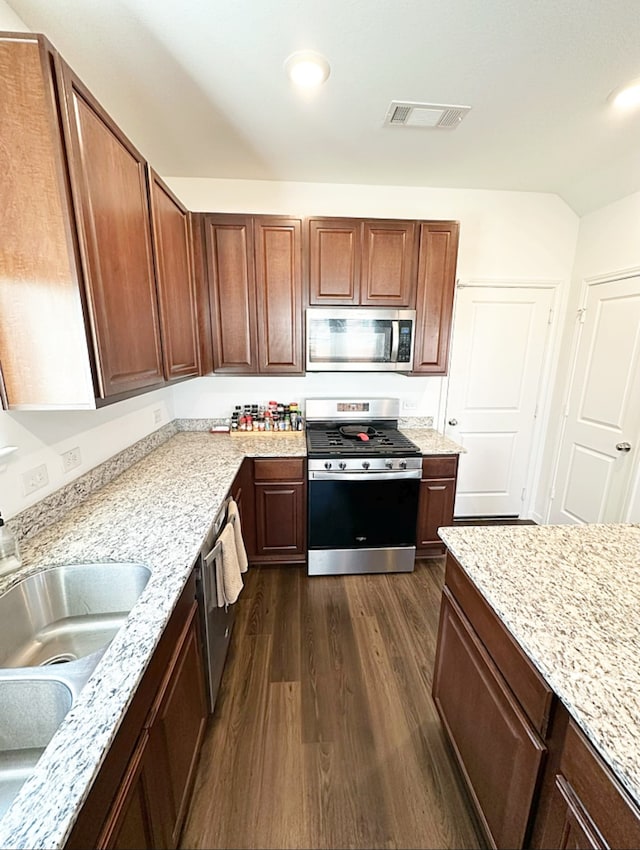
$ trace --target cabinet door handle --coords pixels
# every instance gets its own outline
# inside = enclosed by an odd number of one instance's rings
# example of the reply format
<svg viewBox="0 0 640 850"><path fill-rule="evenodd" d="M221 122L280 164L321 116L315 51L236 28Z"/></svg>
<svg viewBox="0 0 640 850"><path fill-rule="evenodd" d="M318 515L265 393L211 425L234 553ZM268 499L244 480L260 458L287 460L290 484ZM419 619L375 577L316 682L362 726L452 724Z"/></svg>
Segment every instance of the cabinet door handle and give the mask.
<svg viewBox="0 0 640 850"><path fill-rule="evenodd" d="M448 421L448 424L453 427L458 425L458 420L454 418L453 418Z"/></svg>
<svg viewBox="0 0 640 850"><path fill-rule="evenodd" d="M627 442L621 442L616 444L616 450L620 451L621 452L629 452L631 449L631 444Z"/></svg>

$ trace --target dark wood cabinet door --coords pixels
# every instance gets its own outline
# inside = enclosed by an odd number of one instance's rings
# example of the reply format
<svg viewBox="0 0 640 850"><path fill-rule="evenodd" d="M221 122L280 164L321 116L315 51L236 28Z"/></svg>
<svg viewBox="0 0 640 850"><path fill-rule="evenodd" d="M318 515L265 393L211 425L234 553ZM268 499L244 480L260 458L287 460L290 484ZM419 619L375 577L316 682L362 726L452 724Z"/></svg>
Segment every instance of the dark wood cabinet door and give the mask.
<svg viewBox="0 0 640 850"><path fill-rule="evenodd" d="M162 778L162 786L158 790L165 795L165 799L159 799L153 813L167 824L166 832L169 836L169 847L176 848L185 817L195 775L195 770L205 729L208 712L204 687L204 676L197 618L197 604L194 603L186 626L181 637L164 684L158 696L157 709L152 711L149 723L149 746L155 775Z"/></svg>
<svg viewBox="0 0 640 850"><path fill-rule="evenodd" d="M84 268L87 299L97 355L97 375L101 398L164 384L155 276L152 251L145 161L70 69L60 62L66 97L66 123L69 140L69 163L81 254Z"/></svg>
<svg viewBox="0 0 640 850"><path fill-rule="evenodd" d="M355 219L322 219L309 219L309 304L314 305L355 305L359 303L362 241L362 221Z"/></svg>
<svg viewBox="0 0 640 850"><path fill-rule="evenodd" d="M305 554L306 526L305 501L305 486L300 483L273 482L255 484L256 556L270 556L274 561L280 557L295 556L297 560L303 559Z"/></svg>
<svg viewBox="0 0 640 850"><path fill-rule="evenodd" d="M545 750L544 745L532 728L499 671L470 626L456 602L445 586L442 602L433 686L433 698L480 819L496 848L522 848L530 818L536 786Z"/></svg>
<svg viewBox="0 0 640 850"><path fill-rule="evenodd" d="M443 545L437 533L439 527L452 525L456 485L456 479L434 479L421 481L419 498L417 548L426 548L434 544L439 550Z"/></svg>
<svg viewBox="0 0 640 850"><path fill-rule="evenodd" d="M81 294L82 278L75 247L72 206L68 194L65 153L58 118L55 78L52 72L53 50L42 36L24 33L0 36L0 160L1 164L0 239L0 397L5 407L93 407L95 396Z"/></svg>
<svg viewBox="0 0 640 850"><path fill-rule="evenodd" d="M302 317L302 221L297 219L266 216L254 218L254 237L257 309L258 351L259 371L263 374L303 374Z"/></svg>
<svg viewBox="0 0 640 850"><path fill-rule="evenodd" d="M258 372L257 349L255 280L253 250L253 219L249 216L221 216L205 215L204 219L207 267L209 280L214 371L218 372L254 374Z"/></svg>
<svg viewBox="0 0 640 850"><path fill-rule="evenodd" d="M150 204L153 229L153 240L156 269L165 379L170 380L198 375L198 334L190 220L188 211L155 172L149 167Z"/></svg>
<svg viewBox="0 0 640 850"><path fill-rule="evenodd" d="M440 555L445 551L445 546L438 536L437 531L439 527L453 525L453 518L457 479L458 455L443 455L422 457L422 478L420 486L417 526L417 548L421 556Z"/></svg>
<svg viewBox="0 0 640 850"><path fill-rule="evenodd" d="M543 846L556 846L561 850L604 850L609 846L602 837L581 804L570 785L563 776L556 776L556 789L562 800L564 815L559 841Z"/></svg>
<svg viewBox="0 0 640 850"><path fill-rule="evenodd" d="M363 251L360 301L362 305L375 306L413 307L415 299L416 221L376 221L370 220L363 223Z"/></svg>
<svg viewBox="0 0 640 850"><path fill-rule="evenodd" d="M454 295L459 233L458 222L423 222L420 227L416 306L416 329L413 372L426 374L443 375L447 373L450 335Z"/></svg>
<svg viewBox="0 0 640 850"><path fill-rule="evenodd" d="M230 489L230 495L237 504L240 517L242 536L246 551L249 558L255 553L255 532L253 479L252 470L253 460L245 457Z"/></svg>
<svg viewBox="0 0 640 850"><path fill-rule="evenodd" d="M141 736L107 820L95 845L98 850L151 850L156 847L165 846L157 840L159 836L154 831L147 784L148 780L148 733L144 732Z"/></svg>

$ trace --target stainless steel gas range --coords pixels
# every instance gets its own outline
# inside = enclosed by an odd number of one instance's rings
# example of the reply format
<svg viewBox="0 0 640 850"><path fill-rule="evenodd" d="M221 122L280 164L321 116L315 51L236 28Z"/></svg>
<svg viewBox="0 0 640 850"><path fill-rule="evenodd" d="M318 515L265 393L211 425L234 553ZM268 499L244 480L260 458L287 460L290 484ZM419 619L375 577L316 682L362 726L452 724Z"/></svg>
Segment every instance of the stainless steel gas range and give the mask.
<svg viewBox="0 0 640 850"><path fill-rule="evenodd" d="M308 575L333 575L359 573L409 572L414 569L416 545L416 526L422 461L420 449L398 430L399 399L374 398L370 399L309 399L306 403L306 432L308 465Z"/></svg>

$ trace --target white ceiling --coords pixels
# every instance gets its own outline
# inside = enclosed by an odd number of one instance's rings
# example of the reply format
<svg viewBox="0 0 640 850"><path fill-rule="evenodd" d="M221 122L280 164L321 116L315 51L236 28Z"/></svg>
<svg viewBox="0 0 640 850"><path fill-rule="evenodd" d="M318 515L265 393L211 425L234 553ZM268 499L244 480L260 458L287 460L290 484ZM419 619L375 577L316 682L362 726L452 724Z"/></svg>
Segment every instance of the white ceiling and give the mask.
<svg viewBox="0 0 640 850"><path fill-rule="evenodd" d="M559 194L580 215L640 189L640 115L614 115L606 97L619 85L640 76L640 0L270 0L6 0L32 31L44 32L161 174L168 176L207 177L539 191ZM407 129L382 126L389 103L394 100L472 105L464 121L454 131ZM314 96L301 97L286 79L282 65L289 54L304 47L321 51L332 65L329 80Z"/></svg>

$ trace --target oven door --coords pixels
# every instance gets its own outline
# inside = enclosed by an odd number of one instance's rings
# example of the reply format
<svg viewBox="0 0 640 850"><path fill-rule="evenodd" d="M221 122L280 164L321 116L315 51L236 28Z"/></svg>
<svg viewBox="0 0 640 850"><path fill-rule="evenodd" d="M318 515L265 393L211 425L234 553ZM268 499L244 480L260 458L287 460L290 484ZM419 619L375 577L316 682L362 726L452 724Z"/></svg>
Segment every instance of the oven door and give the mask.
<svg viewBox="0 0 640 850"><path fill-rule="evenodd" d="M420 470L410 470L404 472L382 473L336 473L310 472L308 488L308 528L309 574L344 574L358 572L389 572L414 570Z"/></svg>

